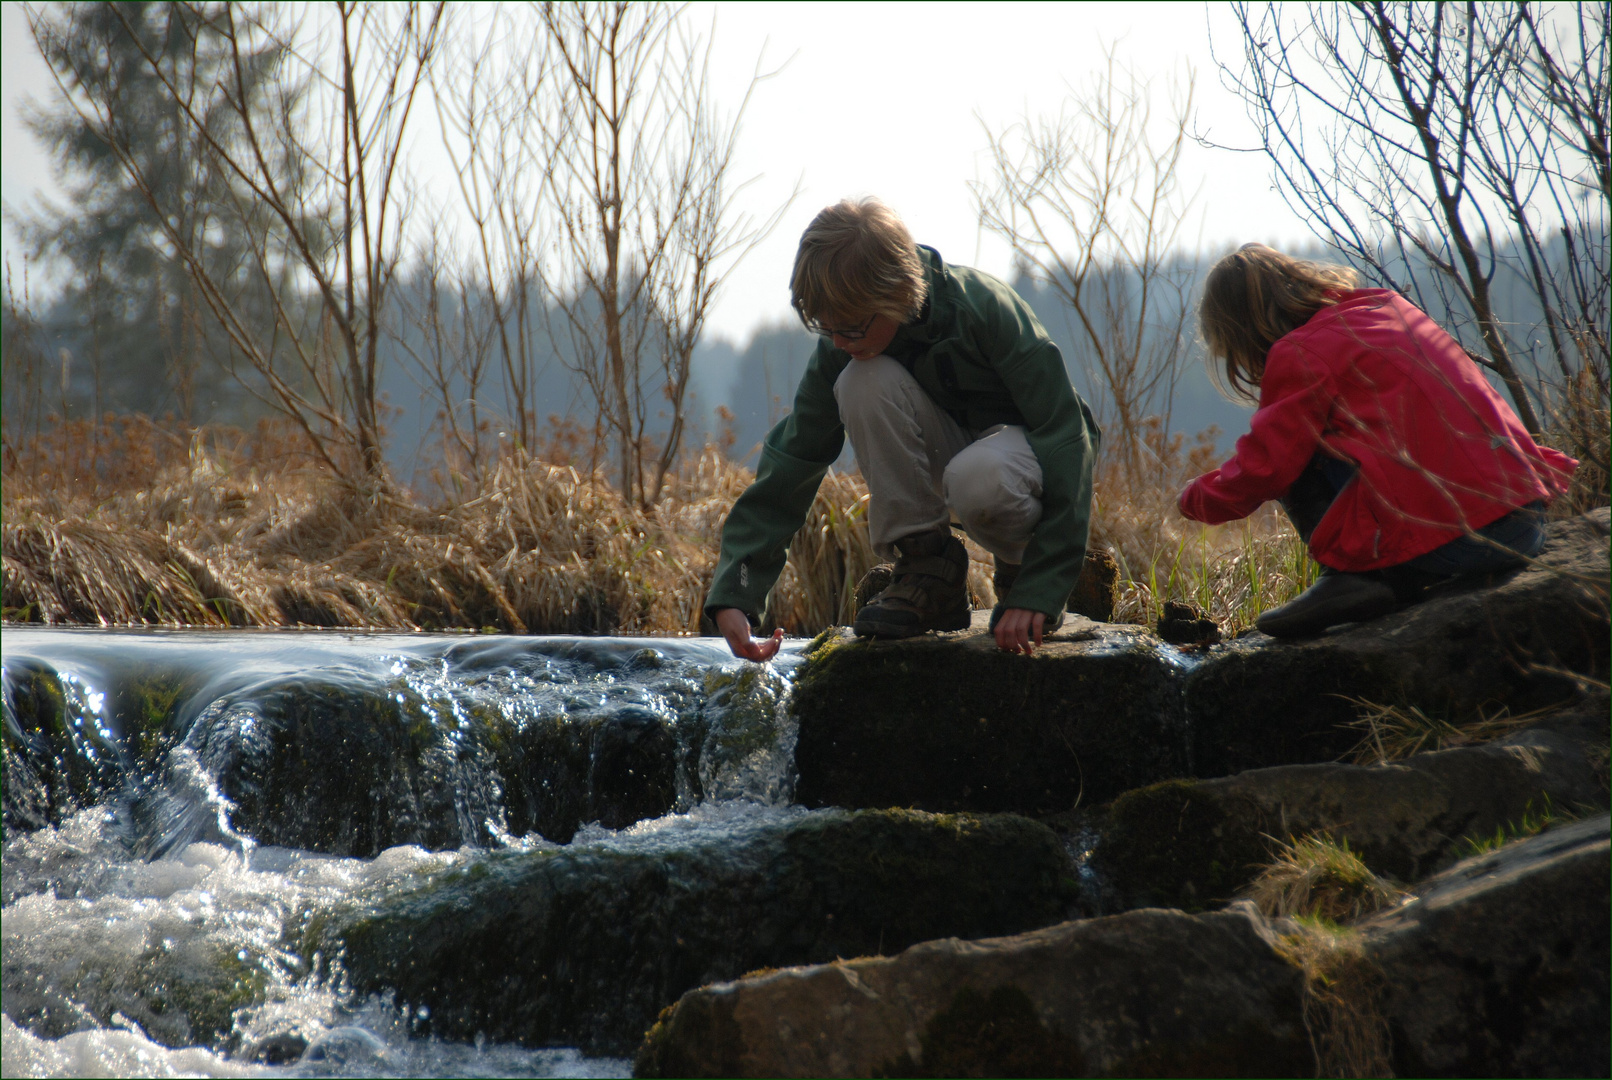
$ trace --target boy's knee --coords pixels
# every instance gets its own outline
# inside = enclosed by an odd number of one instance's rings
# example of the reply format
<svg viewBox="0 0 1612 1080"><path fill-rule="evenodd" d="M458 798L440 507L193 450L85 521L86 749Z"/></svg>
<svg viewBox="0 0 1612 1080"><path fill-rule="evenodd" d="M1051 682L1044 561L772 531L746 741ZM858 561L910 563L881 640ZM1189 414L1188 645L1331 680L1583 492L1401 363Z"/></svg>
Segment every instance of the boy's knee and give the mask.
<svg viewBox="0 0 1612 1080"><path fill-rule="evenodd" d="M834 392L842 417L848 414L870 409L877 409L882 403L904 399L905 383L913 381L913 377L901 364L886 355L866 360L854 360L847 364L834 384Z"/></svg>
<svg viewBox="0 0 1612 1080"><path fill-rule="evenodd" d="M970 455L965 452L954 458L948 465L944 474L944 488L947 503L963 522L988 514L1003 497L1002 472L999 462L986 455Z"/></svg>
<svg viewBox="0 0 1612 1080"><path fill-rule="evenodd" d="M1032 526L1040 515L1041 476L1038 464L1022 435L1017 439L979 440L952 459L944 472L945 500L964 525L991 523L1011 528Z"/></svg>

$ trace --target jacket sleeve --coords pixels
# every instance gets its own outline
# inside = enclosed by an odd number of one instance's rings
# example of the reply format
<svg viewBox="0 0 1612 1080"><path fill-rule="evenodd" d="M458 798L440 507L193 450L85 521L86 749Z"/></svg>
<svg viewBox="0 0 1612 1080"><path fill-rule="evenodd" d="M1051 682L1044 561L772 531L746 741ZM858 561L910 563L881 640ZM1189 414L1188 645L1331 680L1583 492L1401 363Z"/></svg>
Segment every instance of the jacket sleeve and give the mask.
<svg viewBox="0 0 1612 1080"><path fill-rule="evenodd" d="M1053 614L1063 608L1081 570L1088 542L1094 467L1099 448L1100 433L1085 403L1075 394L1059 350L1024 300L1006 286L994 282L995 302L974 306L985 314L979 346L987 352L1025 421L1027 438L1043 471L1042 515L1030 539L1018 578L1005 600L1006 606Z"/></svg>
<svg viewBox="0 0 1612 1080"><path fill-rule="evenodd" d="M773 427L764 440L754 482L738 497L723 526L720 556L704 609L709 616L719 609L731 607L744 611L753 625L759 625L768 594L785 566L789 543L804 522L825 473L843 448L844 430L833 393L833 382L844 363L836 363L835 350L825 341L820 341L808 364L789 414Z"/></svg>
<svg viewBox="0 0 1612 1080"><path fill-rule="evenodd" d="M1237 440L1233 457L1221 467L1193 480L1179 496L1178 506L1184 517L1212 524L1245 518L1265 502L1285 496L1319 449L1333 402L1326 366L1318 357L1280 340L1270 350L1261 383L1260 405L1250 420L1250 431Z"/></svg>

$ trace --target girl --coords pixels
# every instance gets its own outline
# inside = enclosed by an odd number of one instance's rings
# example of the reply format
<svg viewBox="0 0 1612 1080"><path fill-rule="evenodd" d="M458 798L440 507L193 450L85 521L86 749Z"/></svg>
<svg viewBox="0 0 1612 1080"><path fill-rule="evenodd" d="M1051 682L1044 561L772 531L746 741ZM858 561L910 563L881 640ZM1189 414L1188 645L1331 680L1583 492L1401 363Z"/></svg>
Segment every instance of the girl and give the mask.
<svg viewBox="0 0 1612 1080"><path fill-rule="evenodd" d="M1413 601L1427 586L1461 575L1514 567L1543 548L1543 505L1565 491L1577 461L1537 444L1459 344L1415 306L1390 290L1360 288L1354 270L1298 260L1259 244L1250 244L1216 262L1207 278L1199 311L1201 333L1233 393L1259 405L1230 462L1192 481L1178 499L1187 518L1214 524L1245 517L1267 500L1278 498L1323 571L1317 582L1293 601L1260 614L1257 628L1279 638L1312 636L1335 624L1377 617Z"/></svg>

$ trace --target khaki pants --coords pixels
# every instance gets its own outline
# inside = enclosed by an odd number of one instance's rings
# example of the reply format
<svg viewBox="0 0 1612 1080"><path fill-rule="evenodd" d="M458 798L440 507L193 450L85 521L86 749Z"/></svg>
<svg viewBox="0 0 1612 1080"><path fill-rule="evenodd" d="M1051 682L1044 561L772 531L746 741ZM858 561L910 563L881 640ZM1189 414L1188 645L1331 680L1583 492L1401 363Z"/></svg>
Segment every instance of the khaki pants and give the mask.
<svg viewBox="0 0 1612 1080"><path fill-rule="evenodd" d="M871 495L869 511L871 541L880 557L895 559L894 542L908 535L945 527L954 517L980 546L1007 563L1022 563L1025 547L1042 513L1042 470L1022 427L1002 425L971 433L936 405L907 370L895 360L882 356L869 360L851 360L833 387L841 416Z"/></svg>

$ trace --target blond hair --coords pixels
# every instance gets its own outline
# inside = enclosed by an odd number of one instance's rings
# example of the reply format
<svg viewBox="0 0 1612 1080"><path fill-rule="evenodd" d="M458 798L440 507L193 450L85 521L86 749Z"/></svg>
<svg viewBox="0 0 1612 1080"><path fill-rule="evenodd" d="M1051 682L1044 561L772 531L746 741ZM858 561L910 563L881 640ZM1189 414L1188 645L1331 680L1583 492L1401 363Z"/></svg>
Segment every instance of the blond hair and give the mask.
<svg viewBox="0 0 1612 1080"><path fill-rule="evenodd" d="M1198 312L1199 329L1211 356L1222 361L1225 387L1233 396L1256 403L1268 352L1277 340L1303 325L1320 309L1338 303L1340 293L1359 288L1359 276L1352 268L1297 259L1257 243L1247 244L1218 260L1207 274Z"/></svg>
<svg viewBox="0 0 1612 1080"><path fill-rule="evenodd" d="M820 211L801 236L791 279L792 305L804 324L863 322L875 315L886 315L901 323L909 322L920 313L928 292L923 265L907 228L896 213L874 197L857 201L843 200Z"/></svg>

